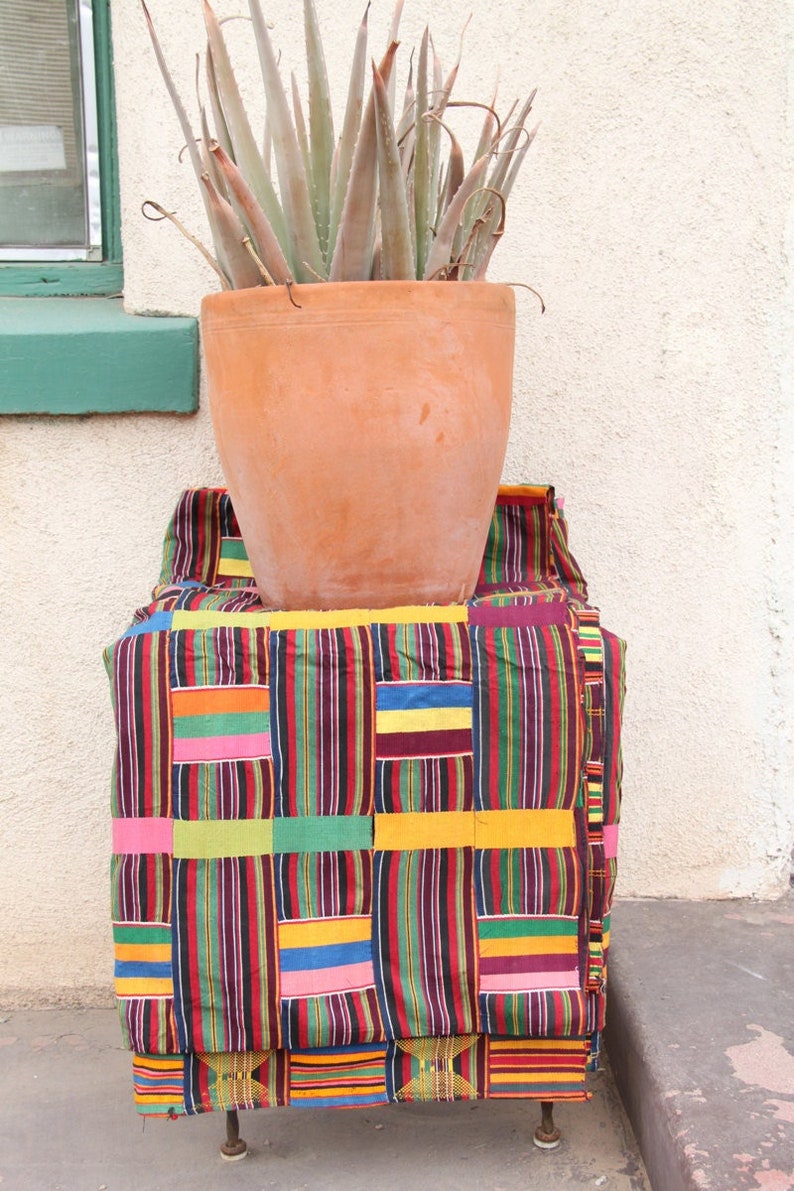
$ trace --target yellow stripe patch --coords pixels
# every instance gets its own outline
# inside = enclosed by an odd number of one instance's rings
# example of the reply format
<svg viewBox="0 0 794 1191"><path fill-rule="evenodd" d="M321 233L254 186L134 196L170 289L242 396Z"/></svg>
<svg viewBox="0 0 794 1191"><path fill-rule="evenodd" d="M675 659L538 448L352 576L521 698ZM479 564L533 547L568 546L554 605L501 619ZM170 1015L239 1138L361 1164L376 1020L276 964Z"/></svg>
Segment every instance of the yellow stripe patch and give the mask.
<svg viewBox="0 0 794 1191"><path fill-rule="evenodd" d="M507 956L566 954L574 956L578 955L578 940L575 936L546 936L496 939L480 938L478 950L481 958L495 958Z"/></svg>
<svg viewBox="0 0 794 1191"><path fill-rule="evenodd" d="M468 623L468 610L466 605L434 606L408 606L384 609L356 609L304 612L273 612L270 617L270 628L275 629L309 629L341 628L379 624L443 623Z"/></svg>
<svg viewBox="0 0 794 1191"><path fill-rule="evenodd" d="M244 559L222 556L219 562L218 569L218 577L244 577L246 578L253 577L253 573L250 561Z"/></svg>
<svg viewBox="0 0 794 1191"><path fill-rule="evenodd" d="M574 847L576 842L573 812L568 810L542 809L538 810L524 810L474 811L475 827L475 845L477 849L553 848Z"/></svg>
<svg viewBox="0 0 794 1191"><path fill-rule="evenodd" d="M411 733L457 729L472 730L472 709L468 707L441 707L439 708L421 708L405 710L381 710L376 712L376 733L385 734L402 732Z"/></svg>
<svg viewBox="0 0 794 1191"><path fill-rule="evenodd" d="M474 847L474 818L472 812L440 812L410 813L375 814L374 847L376 851L406 851L422 849Z"/></svg>
<svg viewBox="0 0 794 1191"><path fill-rule="evenodd" d="M375 814L375 850L384 851L475 847L479 849L550 848L573 847L575 843L573 811L545 810L506 810L467 812L448 812Z"/></svg>
<svg viewBox="0 0 794 1191"><path fill-rule="evenodd" d="M499 485L498 492L499 496L515 496L540 499L546 498L553 489L545 485L530 485L526 484L512 485L507 484L503 485Z"/></svg>
<svg viewBox="0 0 794 1191"><path fill-rule="evenodd" d="M115 958L120 961L149 962L171 962L171 944L135 944L115 943Z"/></svg>
<svg viewBox="0 0 794 1191"><path fill-rule="evenodd" d="M195 611L175 610L172 614L171 630L188 630L195 631L230 627L253 629L261 627L266 627L270 624L272 614L268 612L258 613L235 613L211 611Z"/></svg>
<svg viewBox="0 0 794 1191"><path fill-rule="evenodd" d="M157 978L139 977L137 978L116 978L115 983L116 994L120 997L135 997L168 996L173 994L173 980L168 978Z"/></svg>
<svg viewBox="0 0 794 1191"><path fill-rule="evenodd" d="M603 658L603 642L601 630L597 625L584 624L580 623L578 630L579 643L587 661L598 664Z"/></svg>
<svg viewBox="0 0 794 1191"><path fill-rule="evenodd" d="M589 1043L580 1039L568 1040L559 1038L549 1039L506 1039L490 1040L490 1050L492 1055L497 1056L510 1051L516 1051L522 1056L533 1056L538 1052L552 1052L556 1054L562 1051L581 1054L587 1051Z"/></svg>
<svg viewBox="0 0 794 1191"><path fill-rule="evenodd" d="M503 1084L514 1084L572 1083L581 1084L583 1076L581 1069L570 1072L561 1071L558 1067L548 1072L541 1069L532 1068L527 1073L517 1072L499 1073L494 1071L490 1075L490 1083L494 1085Z"/></svg>
<svg viewBox="0 0 794 1191"><path fill-rule="evenodd" d="M330 944L365 941L371 939L372 927L372 919L369 915L358 917L332 918L278 923L278 942L280 947L289 948L303 948Z"/></svg>

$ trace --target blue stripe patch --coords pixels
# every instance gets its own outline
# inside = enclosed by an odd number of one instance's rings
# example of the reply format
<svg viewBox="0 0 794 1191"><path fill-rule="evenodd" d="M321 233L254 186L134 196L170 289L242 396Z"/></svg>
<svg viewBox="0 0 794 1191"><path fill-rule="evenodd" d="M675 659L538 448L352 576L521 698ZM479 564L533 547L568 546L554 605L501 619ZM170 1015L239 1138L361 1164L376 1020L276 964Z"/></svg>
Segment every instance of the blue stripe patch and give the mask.
<svg viewBox="0 0 794 1191"><path fill-rule="evenodd" d="M170 979L172 975L172 967L170 962L149 962L116 960L115 965L115 978L157 978Z"/></svg>
<svg viewBox="0 0 794 1191"><path fill-rule="evenodd" d="M172 623L172 611L160 611L152 614L149 618L142 622L134 625L125 632L124 637L147 634L149 633L170 631Z"/></svg>
<svg viewBox="0 0 794 1191"><path fill-rule="evenodd" d="M376 688L376 709L383 711L456 707L471 708L473 700L471 683L443 682L436 683L386 684L378 684Z"/></svg>
<svg viewBox="0 0 794 1191"><path fill-rule="evenodd" d="M307 1097L297 1096L294 1091L290 1102L292 1107L296 1108L345 1107L362 1107L379 1105L389 1103L384 1093L375 1093L355 1095L319 1097L311 1096Z"/></svg>
<svg viewBox="0 0 794 1191"><path fill-rule="evenodd" d="M280 948L280 964L283 971L290 972L317 970L357 963L372 961L372 948L369 939L355 942L326 945L302 948Z"/></svg>
<svg viewBox="0 0 794 1191"><path fill-rule="evenodd" d="M181 1085L184 1079L183 1072L178 1070L171 1070L164 1072L156 1072L144 1074L135 1072L134 1083L141 1090L146 1089L155 1090L162 1088Z"/></svg>

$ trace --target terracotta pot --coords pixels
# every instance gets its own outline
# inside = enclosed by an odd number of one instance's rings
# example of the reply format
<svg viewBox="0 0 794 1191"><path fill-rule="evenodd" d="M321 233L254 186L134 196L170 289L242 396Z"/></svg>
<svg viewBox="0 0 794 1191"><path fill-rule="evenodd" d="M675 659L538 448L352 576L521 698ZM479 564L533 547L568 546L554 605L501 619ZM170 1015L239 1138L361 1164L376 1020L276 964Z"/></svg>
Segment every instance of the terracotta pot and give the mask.
<svg viewBox="0 0 794 1191"><path fill-rule="evenodd" d="M476 583L505 454L510 421L514 335L513 290L493 283L406 282L321 283L292 287L293 305L285 286L216 293L203 299L201 321L212 417L221 462L261 598L266 606L286 609L380 607L414 603L457 602L470 597Z"/></svg>

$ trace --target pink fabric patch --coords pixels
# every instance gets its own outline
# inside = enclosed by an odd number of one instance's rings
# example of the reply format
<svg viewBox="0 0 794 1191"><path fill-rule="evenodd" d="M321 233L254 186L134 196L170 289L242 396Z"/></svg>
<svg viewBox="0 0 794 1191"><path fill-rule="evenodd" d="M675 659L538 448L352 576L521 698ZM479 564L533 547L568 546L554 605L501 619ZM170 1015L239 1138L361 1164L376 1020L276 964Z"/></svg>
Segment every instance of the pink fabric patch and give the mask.
<svg viewBox="0 0 794 1191"><path fill-rule="evenodd" d="M358 963L321 969L313 971L281 972L280 982L282 998L317 996L362 989L374 985L374 970L371 960Z"/></svg>
<svg viewBox="0 0 794 1191"><path fill-rule="evenodd" d="M173 853L173 820L169 818L115 818L113 822L113 854Z"/></svg>
<svg viewBox="0 0 794 1191"><path fill-rule="evenodd" d="M247 735L219 736L173 739L173 759L175 763L204 762L223 760L252 760L271 756L271 747L270 734L266 732Z"/></svg>
<svg viewBox="0 0 794 1191"><path fill-rule="evenodd" d="M606 859L613 859L617 857L618 845L618 838L619 828L617 823L603 826L604 853Z"/></svg>
<svg viewBox="0 0 794 1191"><path fill-rule="evenodd" d="M490 975L481 973L479 983L480 991L486 993L517 993L545 989L571 989L580 987L580 982L578 968L566 971L521 973L507 973Z"/></svg>

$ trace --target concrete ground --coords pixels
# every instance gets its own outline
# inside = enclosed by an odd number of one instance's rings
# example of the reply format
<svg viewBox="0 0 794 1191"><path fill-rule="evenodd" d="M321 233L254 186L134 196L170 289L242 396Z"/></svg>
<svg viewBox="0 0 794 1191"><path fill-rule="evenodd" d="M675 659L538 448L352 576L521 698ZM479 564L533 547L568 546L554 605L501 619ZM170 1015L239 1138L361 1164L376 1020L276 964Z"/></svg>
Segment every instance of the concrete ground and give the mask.
<svg viewBox="0 0 794 1191"><path fill-rule="evenodd" d="M391 1106L373 1112L287 1109L239 1114L251 1155L240 1163L223 1163L217 1150L225 1134L222 1113L172 1122L139 1118L132 1105L130 1056L122 1049L115 1009L0 1012L0 1191L250 1191L427 1191L562 1191L586 1187L620 1191L794 1191L794 892L776 902L619 901L614 908L607 1021L608 1069L590 1076L591 1103L559 1105L554 1114L564 1133L560 1149L542 1153L531 1144L540 1106L517 1101Z"/></svg>
<svg viewBox="0 0 794 1191"><path fill-rule="evenodd" d="M240 1113L241 1133L249 1144L249 1157L235 1164L222 1161L218 1151L226 1129L223 1113L170 1121L138 1117L132 1103L130 1055L121 1048L116 1010L0 1012L0 1070L4 1092L0 1101L0 1191L226 1191L278 1189L285 1191L498 1191L560 1191L597 1187L607 1191L650 1191L637 1146L608 1070L591 1075L592 1101L559 1105L554 1116L564 1133L561 1148L547 1153L534 1147L530 1137L541 1115L537 1103L513 1101L390 1106L374 1111L282 1109Z"/></svg>
<svg viewBox="0 0 794 1191"><path fill-rule="evenodd" d="M606 1040L609 1059L642 1150L654 1191L790 1191L794 1188L794 891L775 902L620 901L613 910Z"/></svg>

